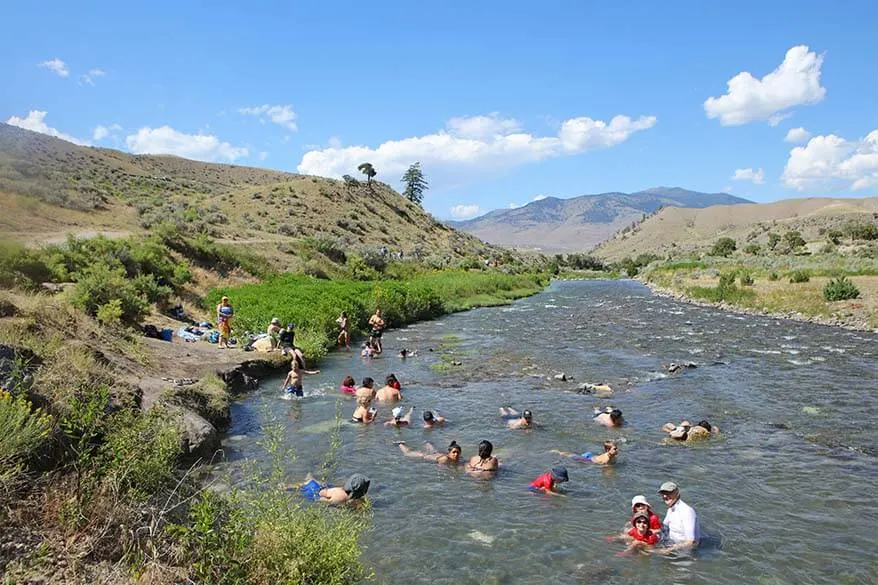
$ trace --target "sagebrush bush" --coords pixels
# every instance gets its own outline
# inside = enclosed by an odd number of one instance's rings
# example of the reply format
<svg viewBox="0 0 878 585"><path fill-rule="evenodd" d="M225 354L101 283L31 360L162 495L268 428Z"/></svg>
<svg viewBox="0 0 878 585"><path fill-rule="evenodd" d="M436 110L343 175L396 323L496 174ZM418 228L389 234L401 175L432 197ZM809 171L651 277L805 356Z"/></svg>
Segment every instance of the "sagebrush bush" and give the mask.
<svg viewBox="0 0 878 585"><path fill-rule="evenodd" d="M859 298L860 292L854 283L844 276L839 277L831 280L824 286L823 293L824 299L830 302Z"/></svg>
<svg viewBox="0 0 878 585"><path fill-rule="evenodd" d="M789 276L790 283L804 283L810 281L811 273L808 269L798 269L791 272Z"/></svg>
<svg viewBox="0 0 878 585"><path fill-rule="evenodd" d="M780 276L776 271L771 271L768 276L768 280L773 282L779 280Z"/></svg>
<svg viewBox="0 0 878 585"><path fill-rule="evenodd" d="M25 462L49 437L54 424L54 419L40 409L34 409L31 403L22 397L15 397L5 390L0 389L0 491L5 495L17 479Z"/></svg>

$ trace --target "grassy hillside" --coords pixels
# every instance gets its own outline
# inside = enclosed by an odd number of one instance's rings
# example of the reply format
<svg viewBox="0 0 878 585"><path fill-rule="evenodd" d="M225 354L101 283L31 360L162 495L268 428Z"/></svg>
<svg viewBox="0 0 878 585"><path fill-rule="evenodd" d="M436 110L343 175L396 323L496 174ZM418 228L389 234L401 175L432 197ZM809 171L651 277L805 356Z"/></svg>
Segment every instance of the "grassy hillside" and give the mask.
<svg viewBox="0 0 878 585"><path fill-rule="evenodd" d="M409 257L432 258L435 264L452 263L466 256L499 254L498 250L467 234L460 233L434 220L431 216L383 183L348 185L342 181L232 165L203 163L170 156L135 156L113 150L84 147L0 123L0 203L7 212L0 220L0 232L19 241L57 241L69 233L88 236L98 232L114 235L141 234L169 221L186 233L201 233L251 249L282 270L301 270L311 256L299 246L303 238L311 238L345 251L358 247L387 248L388 253L402 253Z"/></svg>
<svg viewBox="0 0 878 585"><path fill-rule="evenodd" d="M594 255L609 261L618 261L626 257L635 257L646 252L662 257L677 257L707 251L719 237L729 237L737 241L740 249L751 243L766 248L771 233L782 234L789 231L799 231L806 242L812 242L818 250L826 241L825 234L830 230L842 228L850 223L878 223L878 198L850 199L809 198L782 201L766 204L724 205L698 209L666 208L633 229L601 244L593 251Z"/></svg>

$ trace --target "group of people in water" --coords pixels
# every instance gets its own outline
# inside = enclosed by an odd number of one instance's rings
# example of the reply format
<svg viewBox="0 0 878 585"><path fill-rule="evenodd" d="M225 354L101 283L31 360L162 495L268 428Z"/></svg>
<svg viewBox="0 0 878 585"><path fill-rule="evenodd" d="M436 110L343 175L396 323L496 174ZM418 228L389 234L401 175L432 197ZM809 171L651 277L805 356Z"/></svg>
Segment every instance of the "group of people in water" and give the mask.
<svg viewBox="0 0 878 585"><path fill-rule="evenodd" d="M609 540L622 540L627 543L626 552L654 549L666 552L695 548L700 540L700 529L698 517L694 510L681 500L679 487L673 482L664 482L657 491L669 510L662 522L653 510L644 495L636 495L631 502L631 515L628 526L621 534L612 536ZM356 403L350 419L351 423L366 425L379 422L378 404L390 405L390 417L381 421L383 426L397 428L412 427L414 407L405 409L398 403L404 399L400 382L394 374L389 374L379 389L372 377L364 377L359 387L351 375L346 376L339 387L341 392L354 398ZM466 460L461 444L453 439L443 452L427 441L422 450L412 448L404 441L393 442L406 457L422 459L436 464L452 466L464 465L467 473L479 479L492 479L500 468L500 460L493 454L494 446L488 439L479 443L475 455ZM281 386L287 396L304 396L302 376L319 374L319 370L307 370L303 353L294 343L294 324L282 328L279 320L273 319L267 334L277 339L277 349L291 356L290 370ZM345 504L358 505L369 490L370 480L361 474L353 474L339 488L319 483L311 477L297 486L305 498L334 505ZM669 422L662 427L668 442L686 442L706 439L720 431L705 419L694 425L684 420L677 424ZM557 465L537 476L527 486L531 491L556 496L566 495L559 485L569 482L569 473L565 465ZM603 451L597 454L588 451L577 453L554 449L552 453L574 462L605 466L615 464L619 451L618 442L608 440L602 444ZM381 339L386 324L379 308L369 319L369 338L362 353L364 357L377 357L383 350ZM525 430L538 426L531 410L501 407L498 414L509 430ZM612 406L594 409L593 419L595 423L611 428L622 427L625 423L621 410ZM349 349L351 341L348 316L344 311L337 320L339 327L337 344ZM424 410L421 417L423 429L445 426L448 421L435 410ZM404 359L417 353L403 348L398 355ZM228 300L224 297L217 314Z"/></svg>

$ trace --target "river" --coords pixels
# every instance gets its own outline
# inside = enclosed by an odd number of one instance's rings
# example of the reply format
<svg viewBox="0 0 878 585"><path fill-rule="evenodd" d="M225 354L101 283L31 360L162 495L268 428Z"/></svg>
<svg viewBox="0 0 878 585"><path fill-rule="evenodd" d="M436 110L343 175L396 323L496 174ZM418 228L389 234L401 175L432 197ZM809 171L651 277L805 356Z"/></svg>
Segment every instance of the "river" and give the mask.
<svg viewBox="0 0 878 585"><path fill-rule="evenodd" d="M357 470L372 478L373 526L366 536L364 562L375 569L379 583L567 583L758 584L877 583L878 467L878 336L804 323L733 314L655 296L634 281L557 282L539 294L504 307L479 309L386 332L384 357L365 361L355 352L334 352L321 365L321 374L305 377L305 399L282 401L277 378L263 381L260 391L233 405L233 424L224 443L231 471L245 459L265 459L256 441L266 420L281 420L298 457L288 465L290 482L319 469L329 445L339 400L346 420L354 409L353 398L342 397L337 387L345 374L381 381L391 371L403 382L404 406L416 407L413 429L343 423L335 482ZM683 499L698 511L705 542L693 556L618 556L624 545L605 541L625 525L632 496L644 493L660 517L666 512L656 488L668 479L680 484ZM503 468L493 481L477 480L458 470L403 456L393 440L419 448L428 440L442 451L453 438L463 445L464 458L472 456L480 439L491 439ZM560 461L550 450L599 452L607 438L621 442L616 466L607 467L568 461L567 499L529 493L527 483ZM664 445L663 422L708 419L722 429L720 435L698 445ZM508 431L497 413L500 406L531 409L539 427L530 431ZM620 429L604 429L591 421L595 405L620 407L628 424ZM611 400L576 393L578 384L607 382L616 390ZM423 409L437 410L450 421L444 429L423 430L419 423ZM698 367L668 376L664 364L691 361ZM395 356L401 346L419 350L418 356L404 361ZM552 378L561 371L574 380L563 382ZM390 417L386 405L378 411L381 421Z"/></svg>

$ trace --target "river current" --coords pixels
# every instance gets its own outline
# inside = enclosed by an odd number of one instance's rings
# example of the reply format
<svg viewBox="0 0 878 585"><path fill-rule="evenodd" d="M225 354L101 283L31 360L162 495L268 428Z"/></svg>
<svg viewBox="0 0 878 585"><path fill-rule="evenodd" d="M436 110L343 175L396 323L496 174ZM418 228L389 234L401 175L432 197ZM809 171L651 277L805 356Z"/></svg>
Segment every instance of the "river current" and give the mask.
<svg viewBox="0 0 878 585"><path fill-rule="evenodd" d="M804 323L727 313L658 297L634 281L556 282L542 293L504 307L479 309L385 332L383 357L366 361L356 352L333 352L321 365L321 374L305 377L305 398L283 401L277 379L264 380L259 391L233 404L233 425L224 441L230 473L246 459L264 461L267 457L257 443L264 423L280 420L297 455L287 466L291 483L319 470L329 447L339 405L346 422L355 405L337 389L345 374L374 377L378 388L391 371L402 381L405 407L415 406L412 429L342 423L334 483L356 470L371 477L372 524L364 539L364 563L375 568L378 582L397 584L422 583L759 584L878 583L878 424L878 336ZM625 546L604 539L620 532L629 517L631 497L643 493L661 517L666 512L656 488L668 479L679 483L683 497L699 514L704 541L694 556L618 556ZM460 470L402 456L394 440L419 449L429 440L442 452L453 438L463 446L464 459L474 455L480 439L492 440L503 468L492 481L476 480ZM662 423L708 419L722 430L718 436L696 445L663 444ZM565 499L530 493L526 487L533 478L561 462L570 470ZM551 450L600 452L603 440L619 441L618 463L610 468L559 459ZM502 405L532 410L537 429L508 431L497 411ZM592 408L611 405L623 410L627 425L608 430L592 422ZM438 411L450 421L443 429L423 430L420 423L423 409ZM608 383L616 392L607 400L576 392L585 383ZM697 367L668 375L665 365L692 361ZM420 351L405 361L396 356L402 346ZM390 418L389 406L380 406L379 422ZM574 380L554 380L559 372Z"/></svg>

